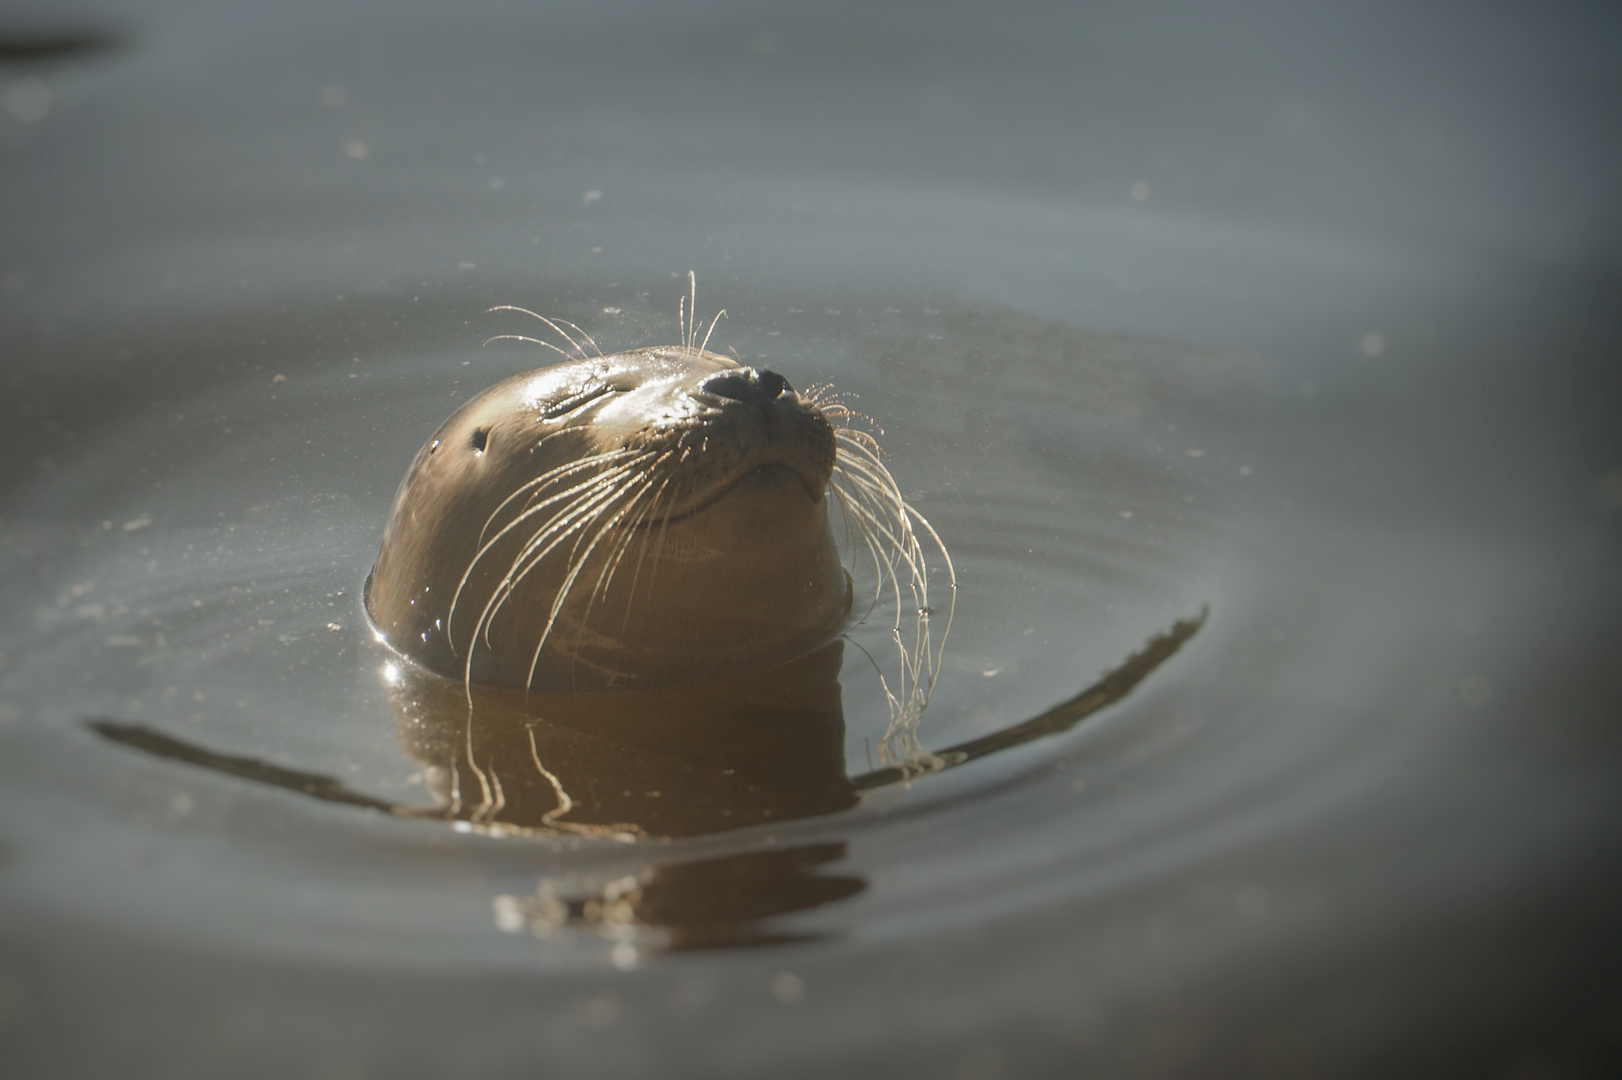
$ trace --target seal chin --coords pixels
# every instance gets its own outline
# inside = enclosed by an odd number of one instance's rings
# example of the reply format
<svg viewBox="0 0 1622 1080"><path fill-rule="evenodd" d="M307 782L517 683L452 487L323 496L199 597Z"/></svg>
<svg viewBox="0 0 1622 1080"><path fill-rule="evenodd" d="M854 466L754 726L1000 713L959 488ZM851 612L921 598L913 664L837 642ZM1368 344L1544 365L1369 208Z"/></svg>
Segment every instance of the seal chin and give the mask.
<svg viewBox="0 0 1622 1080"><path fill-rule="evenodd" d="M635 527L645 529L659 528L700 515L737 493L755 490L768 485L802 493L806 501L813 504L824 502L826 495L827 479L790 463L781 461L770 461L750 467L722 483L715 489L696 496L688 503L656 522L644 522Z"/></svg>
<svg viewBox="0 0 1622 1080"><path fill-rule="evenodd" d="M507 380L466 404L425 446L401 486L367 590L366 606L382 638L433 671L473 683L560 692L655 687L786 662L829 640L851 609L851 588L830 529L827 491L835 460L835 434L825 415L778 375L693 348L642 350L569 362Z"/></svg>
<svg viewBox="0 0 1622 1080"><path fill-rule="evenodd" d="M639 568L629 564L641 551L628 552L621 562L636 584L563 606L551 628L555 645L543 656L532 685L576 690L645 688L728 675L787 662L825 643L839 630L851 607L852 587L833 539L826 498L812 501L795 470L774 464L749 471L702 508L660 525L646 526L635 547L646 544L647 556ZM537 608L528 613L537 622L547 611Z"/></svg>

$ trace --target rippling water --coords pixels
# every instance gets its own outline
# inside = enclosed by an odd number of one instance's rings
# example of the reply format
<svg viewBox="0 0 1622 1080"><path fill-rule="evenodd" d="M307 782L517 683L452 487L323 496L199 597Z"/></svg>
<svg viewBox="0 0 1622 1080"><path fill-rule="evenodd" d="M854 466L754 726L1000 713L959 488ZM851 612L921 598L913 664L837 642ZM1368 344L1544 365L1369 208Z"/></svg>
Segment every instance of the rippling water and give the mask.
<svg viewBox="0 0 1622 1080"><path fill-rule="evenodd" d="M683 73L666 104L646 70L598 93L575 87L610 42L585 15L513 20L533 49L443 17L366 30L358 8L324 36L288 18L151 16L108 50L45 70L49 113L5 131L11 189L43 209L8 229L4 337L10 381L0 551L0 909L0 1038L26 1074L281 1075L506 1075L519 1071L786 1074L857 1066L984 1077L1092 1067L1114 1075L1549 1067L1606 1060L1604 994L1615 986L1616 568L1622 456L1614 425L1614 326L1599 319L1602 272L1546 229L1533 256L1499 238L1410 230L1429 204L1378 205L1378 169L1337 203L1300 178L1271 181L1280 216L1178 195L1175 168L1128 188L1084 151L977 120L990 151L1024 148L1027 169L930 171L954 131L932 91L1018 116L976 73L949 74L966 15L909 39L883 18L864 36L812 20L699 19L718 34L721 90ZM299 795L305 773L380 805L430 805L434 770L404 735L359 597L396 484L415 450L456 404L546 355L483 339L514 328L487 307L517 303L580 323L607 349L672 342L687 269L697 270L701 307L728 309L714 341L803 385L831 381L881 424L894 473L952 550L960 588L942 676L919 735L934 750L1007 729L1074 695L1177 622L1207 612L1201 629L1129 694L1067 732L780 820L672 840L500 834ZM844 775L868 773L888 716L867 652L885 662L883 626L855 630L839 673ZM702 51L696 32L662 23L626 39L627 60ZM767 104L738 98L781 55L785 82L763 82L810 150L773 129ZM832 69L884 103L865 120L828 87ZM90 719L162 736L155 754L97 736ZM883 164L863 165L911 110L922 120ZM1100 155L1133 145L1118 123L1091 114ZM987 55L1037 46L1009 30Z"/></svg>

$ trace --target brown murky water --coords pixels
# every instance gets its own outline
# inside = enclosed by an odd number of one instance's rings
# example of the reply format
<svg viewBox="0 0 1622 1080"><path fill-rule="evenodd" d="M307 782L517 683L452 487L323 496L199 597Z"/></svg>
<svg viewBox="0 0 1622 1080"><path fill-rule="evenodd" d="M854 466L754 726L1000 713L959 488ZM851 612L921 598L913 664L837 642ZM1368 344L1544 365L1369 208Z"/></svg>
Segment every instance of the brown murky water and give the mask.
<svg viewBox="0 0 1622 1080"><path fill-rule="evenodd" d="M1272 136L1223 119L1233 155L1305 170L1289 139L1321 139L1326 172L1275 171L1235 188L1217 163L1179 170L1130 151L1178 110L1157 95L1131 100L1141 124L1050 102L1039 72L1072 72L1028 30L960 12L912 39L892 20L747 19L720 10L613 38L599 14L342 17L320 34L294 16L152 10L100 51L15 59L3 161L14 212L4 230L5 472L0 518L0 1047L21 1075L465 1076L929 1071L942 1075L1312 1073L1564 1066L1604 1058L1615 958L1617 546L1614 327L1602 319L1609 204L1593 196L1589 248L1557 214L1531 233L1496 232L1500 178L1469 186L1486 208L1441 211L1397 169L1339 182L1358 138L1302 104ZM396 483L418 445L457 404L543 355L481 340L512 328L485 308L516 302L580 323L608 349L669 341L690 266L704 306L728 308L715 341L802 384L831 381L880 422L894 473L949 546L960 583L943 673L919 735L931 750L972 747L950 770L904 782L872 757L886 726L884 618L786 673L652 699L607 719L584 701L536 726L497 695L447 705L372 639L359 599ZM1053 65L999 90L955 50L978 35L980 58L1046 57ZM1383 118L1381 98L1324 74L1328 114ZM639 58L708 55L728 61L665 86ZM637 75L587 91L580 80L613 39ZM963 122L1005 152L1000 168L947 153ZM1130 18L1108 38L1124 55L1163 55ZM1227 83L1238 100L1272 100L1266 73ZM1120 665L1202 610L1151 663ZM1049 34L1093 42L1081 15ZM1115 86L1108 64L1067 86ZM1206 76L1171 65L1195 97Z"/></svg>

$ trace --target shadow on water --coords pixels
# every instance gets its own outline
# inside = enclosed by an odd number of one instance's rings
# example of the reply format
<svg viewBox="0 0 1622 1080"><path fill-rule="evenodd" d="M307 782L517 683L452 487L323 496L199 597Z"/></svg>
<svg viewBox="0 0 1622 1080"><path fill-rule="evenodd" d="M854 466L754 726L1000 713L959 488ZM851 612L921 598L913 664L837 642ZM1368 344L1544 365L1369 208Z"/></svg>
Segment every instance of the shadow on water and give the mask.
<svg viewBox="0 0 1622 1080"><path fill-rule="evenodd" d="M945 748L926 767L891 766L848 777L844 767L845 722L840 680L845 642L835 641L787 665L700 684L633 693L545 695L464 686L407 664L388 663L383 671L401 748L422 767L432 803L401 805L351 790L335 778L211 751L144 726L105 720L87 721L101 736L132 749L317 799L408 818L456 822L460 829L496 836L570 836L626 842L685 838L838 813L856 806L863 794L1062 732L1125 697L1197 632L1207 616L1179 621L1089 688L1024 722ZM546 934L568 926L591 929L659 952L805 941L812 936L773 929L768 920L852 897L867 886L860 876L824 876L819 869L846 856L845 842L824 842L741 854L662 862L578 896L556 895L547 884L531 898L498 897L495 911L502 928Z"/></svg>

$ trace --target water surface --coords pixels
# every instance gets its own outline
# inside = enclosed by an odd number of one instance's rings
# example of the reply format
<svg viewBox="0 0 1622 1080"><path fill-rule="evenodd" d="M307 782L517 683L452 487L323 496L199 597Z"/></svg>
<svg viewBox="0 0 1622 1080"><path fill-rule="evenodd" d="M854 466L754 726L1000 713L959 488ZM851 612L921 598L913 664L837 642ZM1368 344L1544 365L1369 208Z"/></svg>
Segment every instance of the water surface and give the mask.
<svg viewBox="0 0 1622 1080"><path fill-rule="evenodd" d="M100 53L36 70L53 95L47 116L5 130L9 190L36 209L6 225L7 462L0 533L0 907L0 1037L26 1074L425 1075L678 1071L710 1075L902 1068L978 1077L1091 1067L1114 1076L1558 1065L1614 982L1615 681L1618 442L1605 416L1615 338L1598 317L1607 203L1562 220L1531 182L1528 233L1499 227L1497 178L1470 187L1485 209L1436 213L1432 193L1382 158L1336 189L1359 139L1304 106L1284 112L1323 144L1319 167L1238 119L1214 121L1253 170L1278 156L1299 171L1241 186L1192 150L1188 188L1099 104L1073 119L1060 105L1128 77L1078 74L1017 26L959 53L987 25L963 13L910 37L897 13L846 25L709 12L687 28L652 20L620 40L588 13L475 21L346 13L320 35L290 17L152 10ZM396 485L416 448L458 403L550 354L482 340L515 327L488 306L517 303L580 323L607 349L672 342L687 269L698 272L701 307L728 309L713 342L804 385L831 381L877 421L902 489L950 546L959 584L952 631L921 739L937 749L998 732L1072 696L1181 619L1209 612L1199 632L1130 694L1069 732L773 821L670 839L509 835L334 803L108 742L86 720L134 725L225 757L324 776L380 804L429 805L433 779L403 741L359 595ZM883 654L881 624L844 647L829 776L865 774L888 717L867 651ZM1062 22L1049 31L1165 59L1166 40L1130 19L1110 32ZM1377 97L1323 74L1314 88L1331 116L1385 117ZM1044 58L1009 90L993 90L968 55ZM1138 130L1174 130L1182 96L1137 98ZM1240 105L1275 93L1270 70L1225 82ZM726 62L670 76L629 60L704 56ZM591 82L611 42L636 74ZM1172 65L1187 94L1219 79ZM988 140L968 156L956 121Z"/></svg>

